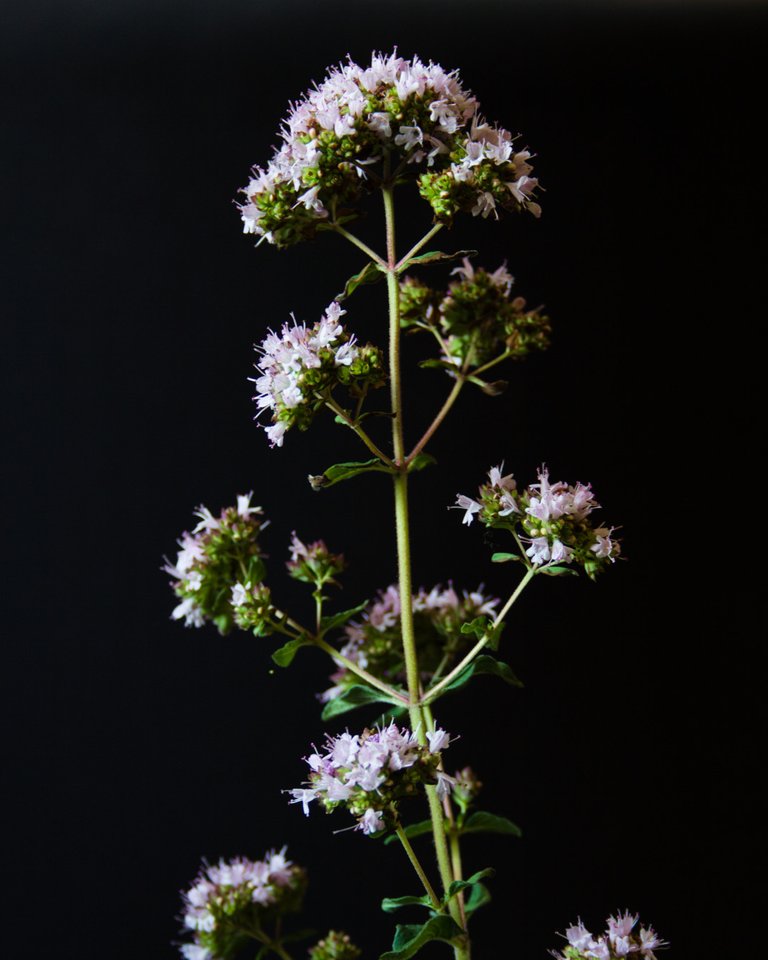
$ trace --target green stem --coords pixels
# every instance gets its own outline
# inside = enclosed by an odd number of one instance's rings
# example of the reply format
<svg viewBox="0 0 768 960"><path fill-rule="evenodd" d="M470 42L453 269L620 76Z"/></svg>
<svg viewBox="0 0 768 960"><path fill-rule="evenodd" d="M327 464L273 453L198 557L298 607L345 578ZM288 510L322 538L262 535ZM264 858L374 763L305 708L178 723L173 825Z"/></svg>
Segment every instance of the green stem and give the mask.
<svg viewBox="0 0 768 960"><path fill-rule="evenodd" d="M424 716L420 705L421 693L413 617L411 567L408 506L408 478L405 457L400 359L400 305L395 236L393 186L389 183L382 188L386 225L387 261L387 281L389 312L389 365L392 414L392 439L395 465L401 470L393 476L398 564L399 595L401 611L401 631L408 690L410 723L421 744L427 744ZM427 786L426 791L429 804L433 836L443 889L446 893L452 880L452 876L443 814L435 786ZM458 905L454 899L449 902L449 911L456 924L462 923ZM456 960L467 960L467 946L463 943L454 947Z"/></svg>
<svg viewBox="0 0 768 960"><path fill-rule="evenodd" d="M399 274L407 265L409 260L421 250L429 241L444 226L441 222L433 226L408 252L405 256L400 259L395 268Z"/></svg>
<svg viewBox="0 0 768 960"><path fill-rule="evenodd" d="M386 465L393 468L395 465L391 459L379 448L360 425L349 417L341 407L331 398L327 397L322 397L323 401L327 407L331 410L351 429L357 434L370 451Z"/></svg>
<svg viewBox="0 0 768 960"><path fill-rule="evenodd" d="M472 375L476 376L490 369L499 363L511 356L510 351L506 351L487 363L479 367L472 371Z"/></svg>
<svg viewBox="0 0 768 960"><path fill-rule="evenodd" d="M429 441L440 426L452 407L458 396L465 382L463 376L459 375L449 395L438 413L432 423L407 457L406 462L408 464L417 456Z"/></svg>
<svg viewBox="0 0 768 960"><path fill-rule="evenodd" d="M312 642L351 672L358 676L371 686L386 694L394 700L404 704L408 703L408 699L403 695L383 682L342 654L326 641L316 636Z"/></svg>
<svg viewBox="0 0 768 960"><path fill-rule="evenodd" d="M475 658L486 645L490 635L500 624L531 579L537 572L536 568L530 567L496 618L487 634L483 636L457 666L452 669L443 679L429 690L422 699L422 705L432 703L441 693Z"/></svg>
<svg viewBox="0 0 768 960"><path fill-rule="evenodd" d="M397 824L396 832L407 855L414 869L422 883L436 911L442 911L442 907L440 901L433 888L401 825Z"/></svg>
<svg viewBox="0 0 768 960"><path fill-rule="evenodd" d="M328 224L332 229L353 244L362 251L374 262L382 268L386 269L387 265L384 260L362 241L356 236L337 224Z"/></svg>
<svg viewBox="0 0 768 960"><path fill-rule="evenodd" d="M455 881L462 879L463 868L460 849L460 839L457 831L453 829L450 835L450 847L452 870ZM464 890L457 895L457 899L462 920L462 925L466 930L466 909L465 905Z"/></svg>

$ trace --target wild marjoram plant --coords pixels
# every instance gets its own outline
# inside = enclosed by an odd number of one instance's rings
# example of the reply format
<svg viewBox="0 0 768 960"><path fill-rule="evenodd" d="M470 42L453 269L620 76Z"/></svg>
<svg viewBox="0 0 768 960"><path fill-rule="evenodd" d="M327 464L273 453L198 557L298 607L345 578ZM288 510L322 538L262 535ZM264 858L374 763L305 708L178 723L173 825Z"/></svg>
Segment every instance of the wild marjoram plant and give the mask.
<svg viewBox="0 0 768 960"><path fill-rule="evenodd" d="M312 805L351 816L351 827L372 840L400 842L424 892L382 901L387 914L404 907L427 911L424 922L397 925L392 948L380 960L408 960L430 941L444 941L459 960L470 957L470 927L475 911L489 901L489 869L463 876L461 843L469 833L520 834L506 817L475 809L480 782L470 767L448 774L445 755L453 738L435 722L433 711L443 695L463 688L475 674L492 674L512 685L520 683L509 666L494 657L509 610L533 578L583 571L593 579L620 555L614 529L592 520L599 506L588 484L552 482L544 466L535 481L523 487L499 465L490 469L476 496L457 495L464 524L478 523L506 532L510 550L493 554L492 562L517 564L523 573L503 604L480 589L457 592L452 585L412 589L408 502L409 475L433 462L425 449L468 383L494 397L504 386L486 378L497 366L548 346L549 319L512 292L513 281L504 264L491 271L471 264L467 251L449 254L424 248L461 213L496 219L504 212L540 214L529 150L518 148L509 132L486 121L455 71L393 55L374 55L368 68L349 62L329 70L326 79L293 105L281 129L282 144L266 168L255 167L240 208L245 231L283 249L324 232L337 234L365 254L366 262L314 324L288 322L258 345L256 403L271 447L280 447L291 428L306 430L325 407L364 443L368 458L332 466L309 480L316 491L371 471L390 475L393 486L398 582L381 589L375 599L339 613L326 613L327 592L344 570L344 559L320 541L306 544L293 533L287 573L311 587L316 607L315 623L302 624L272 604L260 539L266 525L262 509L245 494L217 516L200 506L195 529L182 535L177 561L166 566L179 602L171 616L197 628L211 620L223 635L235 628L284 638L272 659L285 668L304 645L322 649L334 663L330 688L320 695L325 720L363 706L383 716L360 732L331 735L307 757L307 780L288 794L308 815ZM238 955L290 958L284 920L300 909L306 883L304 870L288 860L284 848L258 861L239 859L205 867L184 897L184 925L193 937L180 948L187 960L224 960ZM400 338L402 329L422 331L437 341L437 356L421 365L445 370L451 392L421 438L408 449L401 392ZM609 918L605 934L595 939L580 922L565 931L564 960L639 956L651 960L663 941L628 912ZM388 350L359 342L347 328L345 304L358 286L386 279L389 314ZM396 251L395 190L415 187L432 210L432 227L405 254ZM364 197L379 193L383 202L385 246L378 253L348 230ZM368 434L365 410L369 393L389 383L391 447ZM332 931L308 950L312 960L353 960L361 954L346 934ZM428 286L408 271L459 259L447 291ZM417 853L410 840L422 834L432 835L436 870Z"/></svg>

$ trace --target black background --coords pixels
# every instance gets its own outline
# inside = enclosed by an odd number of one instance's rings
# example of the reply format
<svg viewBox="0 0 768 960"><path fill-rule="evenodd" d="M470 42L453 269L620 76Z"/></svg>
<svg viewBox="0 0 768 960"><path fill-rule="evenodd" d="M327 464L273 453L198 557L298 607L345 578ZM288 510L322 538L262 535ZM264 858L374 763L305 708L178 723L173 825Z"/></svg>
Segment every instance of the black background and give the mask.
<svg viewBox="0 0 768 960"><path fill-rule="evenodd" d="M508 590L510 569L492 567L481 534L444 509L458 490L472 494L488 466L502 460L525 483L544 460L557 478L591 481L609 522L622 524L627 558L595 585L583 580L534 582L507 631L504 652L527 686L512 692L487 680L437 716L459 739L449 750L456 767L471 762L487 785L484 806L522 824L522 841L478 840L466 854L469 869L496 864L495 907L477 920L478 956L542 957L577 914L593 926L616 907L637 910L673 942L675 957L739 955L761 934L748 926L758 773L756 630L739 628L757 594L734 585L765 553L759 520L763 496L754 467L755 310L749 299L759 179L749 174L766 32L764 6L390 3L60 4L4 13L2 129L6 346L3 539L6 795L17 801L5 819L5 947L10 956L172 958L181 888L193 879L201 857L253 855L282 844L310 870L309 919L319 927L342 926L374 956L388 945L393 922L376 909L379 897L417 891L400 853L351 833L332 835L344 819L303 818L279 791L302 781L306 751L324 732L312 694L325 686L326 664L310 651L288 673L270 670L271 642L185 629L167 619L173 601L159 567L199 501L216 510L251 488L273 521L265 537L277 598L302 611L308 599L279 575L289 536L324 537L351 561L344 597L347 607L395 578L388 483L374 476L315 495L304 477L359 452L353 438L327 420L272 452L251 418L252 343L289 316L313 321L362 260L336 236L280 253L243 236L232 200L253 163L266 161L287 102L348 52L359 61L393 46L460 69L490 118L523 135L545 188L543 217L458 222L441 248L477 247L491 269L506 257L520 293L546 305L556 328L550 352L512 370L510 390L498 400L467 393L431 448L441 465L414 479L415 581ZM360 337L383 342L384 290L373 287L351 300L349 321ZM414 439L448 386L429 371L405 383ZM405 202L402 244L428 227L427 209ZM378 244L379 211L360 228Z"/></svg>

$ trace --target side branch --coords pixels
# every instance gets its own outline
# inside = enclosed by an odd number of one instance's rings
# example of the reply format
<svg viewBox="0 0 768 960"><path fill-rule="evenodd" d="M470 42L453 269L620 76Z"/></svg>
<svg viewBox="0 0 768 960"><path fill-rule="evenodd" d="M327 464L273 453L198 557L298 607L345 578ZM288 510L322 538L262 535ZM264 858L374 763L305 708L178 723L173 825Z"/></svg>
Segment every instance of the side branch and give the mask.
<svg viewBox="0 0 768 960"><path fill-rule="evenodd" d="M537 571L535 567L529 567L524 576L494 621L488 633L483 636L457 666L452 669L440 682L426 692L421 701L421 705L426 705L434 701L443 692L445 688L465 670L488 643L489 637L502 622L513 605Z"/></svg>
<svg viewBox="0 0 768 960"><path fill-rule="evenodd" d="M432 423L407 457L405 463L408 464L420 453L440 426L452 407L463 387L465 380L463 374L458 374L456 381L449 395L438 413Z"/></svg>
<svg viewBox="0 0 768 960"><path fill-rule="evenodd" d="M321 649L327 653L336 661L370 685L385 694L394 701L398 701L407 706L408 698L377 678L372 674L360 667L347 657L335 649L331 644L319 637L315 637L312 642Z"/></svg>

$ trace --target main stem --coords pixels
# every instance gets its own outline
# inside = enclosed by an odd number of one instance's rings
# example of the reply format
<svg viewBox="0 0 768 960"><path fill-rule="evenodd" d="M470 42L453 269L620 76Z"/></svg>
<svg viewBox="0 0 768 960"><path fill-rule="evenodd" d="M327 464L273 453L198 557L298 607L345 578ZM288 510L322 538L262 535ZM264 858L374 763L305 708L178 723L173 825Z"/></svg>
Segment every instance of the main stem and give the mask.
<svg viewBox="0 0 768 960"><path fill-rule="evenodd" d="M422 744L427 744L425 719L420 704L420 684L413 618L411 564L408 503L408 478L405 452L402 407L402 387L400 357L400 311L395 232L393 185L387 182L382 188L386 223L387 267L387 281L389 312L389 356L392 426L393 460L399 469L393 478L398 562L398 575L402 639L408 689L410 724ZM427 790L434 841L443 890L447 892L453 877L442 808L434 786L427 786ZM469 960L468 941L454 946L456 960ZM461 926L461 915L455 898L449 902L450 913L456 923Z"/></svg>

